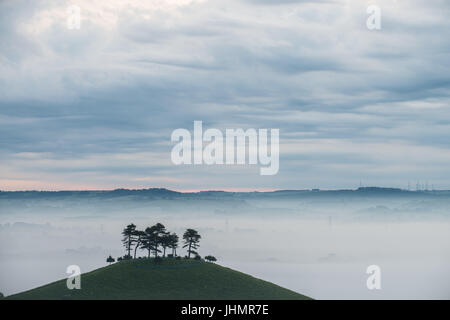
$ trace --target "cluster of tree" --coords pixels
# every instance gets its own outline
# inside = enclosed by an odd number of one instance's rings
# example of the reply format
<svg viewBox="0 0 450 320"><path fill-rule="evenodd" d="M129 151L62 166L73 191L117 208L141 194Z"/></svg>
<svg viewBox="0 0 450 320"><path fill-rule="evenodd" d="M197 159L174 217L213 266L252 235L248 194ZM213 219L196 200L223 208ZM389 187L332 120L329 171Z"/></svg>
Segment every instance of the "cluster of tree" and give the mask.
<svg viewBox="0 0 450 320"><path fill-rule="evenodd" d="M122 231L123 239L122 241L126 251L125 259L136 258L137 252L138 249L147 250L147 255L149 258L153 254L155 258L158 258L158 253L162 253L165 258L167 249L172 251L171 256L176 257L177 255L176 251L179 245L179 238L177 234L168 232L163 224L158 223L143 230L138 230L134 224L130 224ZM188 258L192 255L196 257L200 255L194 250L198 249L201 237L195 229L187 229L183 235L183 248L187 248ZM106 261L110 263L115 261Z"/></svg>

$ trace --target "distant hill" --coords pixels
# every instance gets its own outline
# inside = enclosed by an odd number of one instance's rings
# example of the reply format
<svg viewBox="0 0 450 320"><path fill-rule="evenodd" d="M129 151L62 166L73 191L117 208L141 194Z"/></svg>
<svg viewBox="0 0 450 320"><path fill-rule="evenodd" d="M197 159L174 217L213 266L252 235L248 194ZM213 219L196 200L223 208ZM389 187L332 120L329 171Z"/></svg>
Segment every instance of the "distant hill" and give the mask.
<svg viewBox="0 0 450 320"><path fill-rule="evenodd" d="M361 187L357 189L325 190L314 189L298 190L280 190L268 192L238 192L218 191L180 192L162 188L134 189L98 190L70 191L0 191L0 200L16 199L39 200L60 200L83 199L87 200L98 199L128 199L143 200L206 199L210 200L221 199L246 199L277 198L281 199L292 198L296 199L303 198L314 198L321 197L333 198L342 196L355 198L368 197L384 197L388 196L403 197L446 197L450 197L450 190L433 190L411 191L395 188L369 187Z"/></svg>
<svg viewBox="0 0 450 320"><path fill-rule="evenodd" d="M52 299L82 300L105 299L168 299L172 300L195 299L223 299L227 300L272 299L305 300L310 298L266 281L261 280L240 272L211 263L189 259L177 260L167 258L155 265L154 259L142 259L123 261L92 271L81 276L81 290L67 290L65 279L21 293L6 297L6 299Z"/></svg>

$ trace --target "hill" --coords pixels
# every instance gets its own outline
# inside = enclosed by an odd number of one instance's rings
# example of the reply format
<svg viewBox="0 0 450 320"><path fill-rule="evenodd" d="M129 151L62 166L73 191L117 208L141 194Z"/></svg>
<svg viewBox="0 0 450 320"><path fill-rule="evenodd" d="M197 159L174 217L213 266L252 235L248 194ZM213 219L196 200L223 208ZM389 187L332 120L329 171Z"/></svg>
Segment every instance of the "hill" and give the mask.
<svg viewBox="0 0 450 320"><path fill-rule="evenodd" d="M223 299L227 300L274 299L286 299L293 300L310 298L263 280L258 279L246 274L215 264L197 260L187 259L176 260L167 258L156 264L153 259L142 259L123 261L81 275L81 290L67 290L65 279L21 293L9 296L5 299L79 299L83 300L100 299L168 299L172 300L195 299Z"/></svg>

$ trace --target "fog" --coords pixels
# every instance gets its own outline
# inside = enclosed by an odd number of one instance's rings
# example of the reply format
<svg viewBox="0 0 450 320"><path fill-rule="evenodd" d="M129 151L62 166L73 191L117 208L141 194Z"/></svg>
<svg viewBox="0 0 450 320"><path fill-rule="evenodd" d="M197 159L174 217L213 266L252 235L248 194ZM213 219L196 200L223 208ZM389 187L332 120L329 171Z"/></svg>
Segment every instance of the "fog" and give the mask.
<svg viewBox="0 0 450 320"><path fill-rule="evenodd" d="M169 230L181 236L186 228L196 228L202 236L199 252L202 256L210 254L218 257L218 263L318 299L450 299L450 229L449 196L423 193L364 195L341 193L331 194L319 192L303 194L298 193L236 194L209 193L149 198L127 194L116 197L90 195L50 196L46 193L22 196L2 193L0 200L0 292L9 295L67 277L66 268L70 265L79 265L83 273L106 265L106 256L124 256L121 231L131 221L141 229L161 221ZM381 290L369 290L365 284L369 275L365 272L369 265L378 265L381 270ZM177 252L184 255L185 251L180 248ZM140 255L145 256L147 252L141 251Z"/></svg>

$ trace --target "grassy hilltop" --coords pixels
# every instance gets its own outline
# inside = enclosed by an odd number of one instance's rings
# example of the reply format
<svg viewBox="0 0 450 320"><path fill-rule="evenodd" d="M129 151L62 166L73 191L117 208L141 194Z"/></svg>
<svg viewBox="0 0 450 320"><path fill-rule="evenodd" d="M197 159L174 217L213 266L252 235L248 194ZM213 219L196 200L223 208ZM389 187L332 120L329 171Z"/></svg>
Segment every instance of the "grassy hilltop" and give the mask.
<svg viewBox="0 0 450 320"><path fill-rule="evenodd" d="M81 275L81 290L68 290L66 286L66 279L62 280L18 294L8 296L7 299L140 299L175 299L179 300L188 299L245 299L311 299L305 296L263 280L258 279L251 276L216 264L190 259L183 259L179 260L167 258L156 264L153 259L142 259L122 261Z"/></svg>

